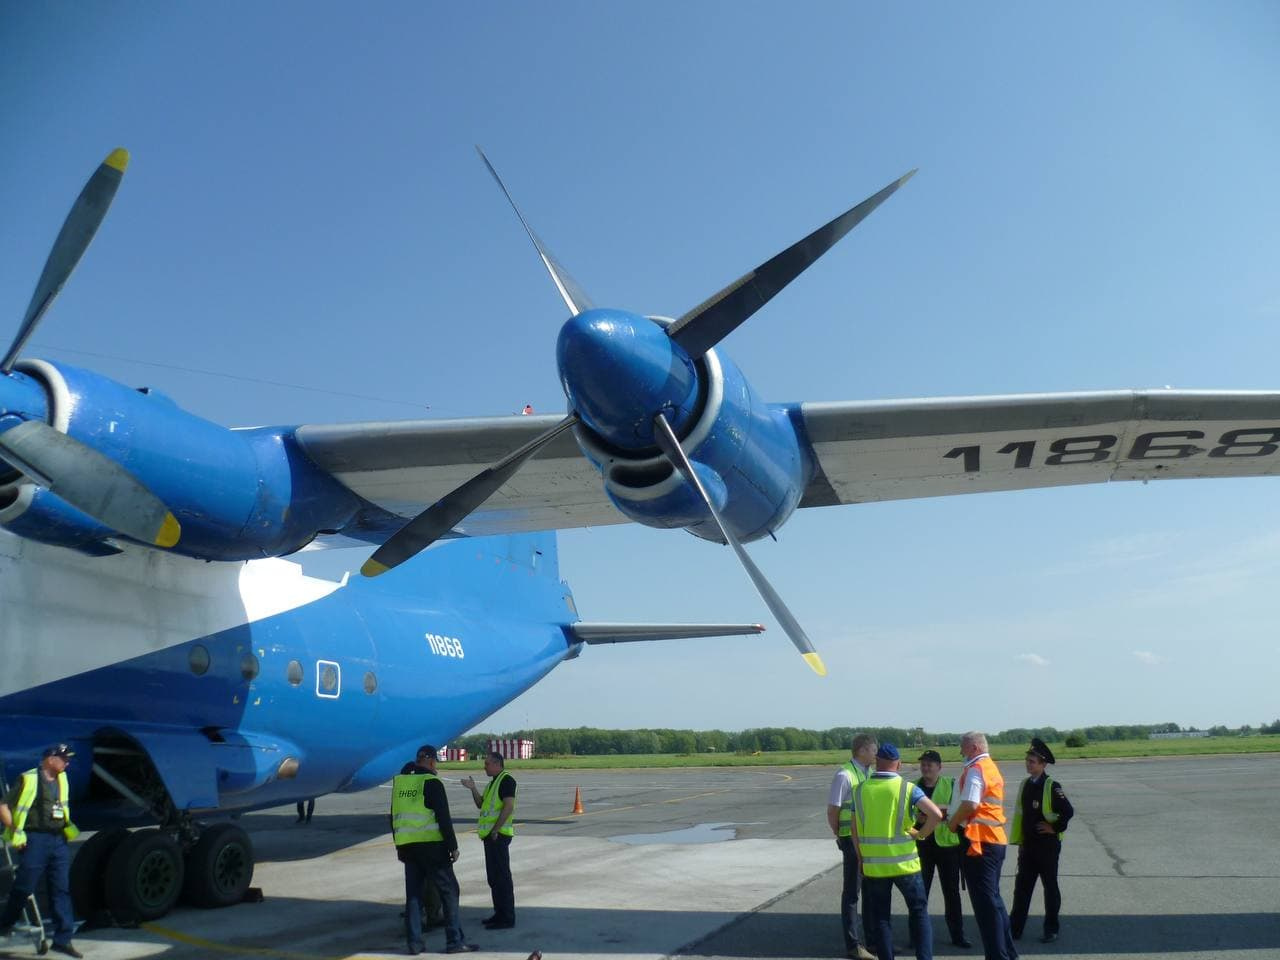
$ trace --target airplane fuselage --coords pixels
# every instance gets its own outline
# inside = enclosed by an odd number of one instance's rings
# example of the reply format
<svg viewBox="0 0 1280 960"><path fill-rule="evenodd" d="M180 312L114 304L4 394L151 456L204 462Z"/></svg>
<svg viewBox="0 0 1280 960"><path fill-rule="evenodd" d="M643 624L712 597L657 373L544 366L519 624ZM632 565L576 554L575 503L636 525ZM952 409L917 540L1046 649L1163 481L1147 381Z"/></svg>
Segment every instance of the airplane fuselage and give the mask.
<svg viewBox="0 0 1280 960"><path fill-rule="evenodd" d="M89 775L94 762L107 771L146 754L179 813L248 809L339 790L361 790L390 778L421 742L444 743L518 695L574 652L563 626L576 619L568 587L559 581L554 534L515 536L445 543L391 577L334 581L305 575L298 563L275 559L242 563L208 563L138 548L100 559L0 534L0 631L5 667L0 677L0 758L10 782L51 740L72 742L83 760L71 768L85 826L96 820L155 819Z"/></svg>

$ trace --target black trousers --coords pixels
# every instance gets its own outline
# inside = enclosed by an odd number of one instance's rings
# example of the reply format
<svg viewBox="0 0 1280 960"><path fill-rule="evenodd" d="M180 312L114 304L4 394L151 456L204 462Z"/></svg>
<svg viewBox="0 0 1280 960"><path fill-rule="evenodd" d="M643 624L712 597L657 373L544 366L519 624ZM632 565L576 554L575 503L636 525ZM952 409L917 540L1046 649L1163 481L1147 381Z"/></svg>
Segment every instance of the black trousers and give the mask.
<svg viewBox="0 0 1280 960"><path fill-rule="evenodd" d="M858 905L861 886L861 875L858 864L856 850L851 837L838 837L837 842L843 857L843 882L841 898L841 922L846 952L850 953L855 952L862 941L864 924L859 914Z"/></svg>
<svg viewBox="0 0 1280 960"><path fill-rule="evenodd" d="M483 840L487 881L490 888L495 918L501 923L515 922L515 904L513 882L510 866L510 855L511 837L492 833Z"/></svg>
<svg viewBox="0 0 1280 960"><path fill-rule="evenodd" d="M1058 934L1061 899L1058 876L1061 841L1056 837L1041 837L1037 835L1026 839L1019 848L1013 905L1010 917L1011 928L1014 936L1021 936L1026 922L1037 879L1042 883L1044 897L1044 935Z"/></svg>
<svg viewBox="0 0 1280 960"><path fill-rule="evenodd" d="M931 840L917 844L921 864L923 883L927 898L931 889L934 873L936 868L944 900L946 924L952 942L962 939L964 935L960 891L960 860L963 849L962 845L942 846Z"/></svg>

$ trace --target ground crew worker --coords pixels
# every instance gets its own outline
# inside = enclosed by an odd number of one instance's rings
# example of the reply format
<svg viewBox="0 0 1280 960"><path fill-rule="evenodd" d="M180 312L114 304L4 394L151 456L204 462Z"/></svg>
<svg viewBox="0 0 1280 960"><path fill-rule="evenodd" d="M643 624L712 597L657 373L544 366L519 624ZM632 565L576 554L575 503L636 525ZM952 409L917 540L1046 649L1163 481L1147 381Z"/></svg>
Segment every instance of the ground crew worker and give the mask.
<svg viewBox="0 0 1280 960"><path fill-rule="evenodd" d="M950 811L947 828L957 833L962 832L969 842L965 855L961 857L961 871L966 883L987 960L1015 960L1018 955L1012 940L1009 917L1000 892L1000 876L1007 849L1003 803L1003 777L989 754L985 735L975 730L962 735L961 752L967 761L957 784L959 803Z"/></svg>
<svg viewBox="0 0 1280 960"><path fill-rule="evenodd" d="M444 915L446 934L446 954L477 951L477 945L467 943L460 923L459 906L460 889L452 865L460 856L443 783L436 774L437 751L433 745L424 745L417 751L416 768L425 769L425 773L401 773L392 780L391 826L398 858L404 865L406 899L405 918L408 952L412 955L425 952L421 921L421 893L424 880L433 884L439 892Z"/></svg>
<svg viewBox="0 0 1280 960"><path fill-rule="evenodd" d="M857 733L852 740L851 759L838 768L832 780L827 811L828 822L843 856L843 882L841 896L841 923L847 957L853 960L871 960L872 955L863 945L863 924L859 916L858 905L861 877L858 865L856 848L852 839L850 825L852 813L851 803L853 788L868 778L870 765L874 763L878 743L875 736L867 733Z"/></svg>
<svg viewBox="0 0 1280 960"><path fill-rule="evenodd" d="M3 841L24 853L0 921L0 935L6 935L22 915L27 901L46 877L55 927L52 950L76 958L84 956L72 945L74 925L69 879L71 855L67 844L80 834L71 817L68 780L66 770L74 753L65 743L44 750L40 766L22 773L0 805L0 823L4 826Z"/></svg>
<svg viewBox="0 0 1280 960"><path fill-rule="evenodd" d="M909 910L909 923L917 960L932 960L932 932L916 840L928 839L941 820L942 814L936 804L917 786L899 776L900 755L893 743L879 745L875 757L875 772L853 789L851 833L860 861L867 938L880 960L894 960L894 950L891 923L892 890L896 886L903 896ZM924 824L918 831L912 824L912 807L924 815Z"/></svg>
<svg viewBox="0 0 1280 960"><path fill-rule="evenodd" d="M1037 879L1042 883L1045 911L1042 943L1052 943L1058 938L1061 897L1058 881L1058 868L1062 836L1074 811L1060 784L1046 774L1046 765L1056 763L1051 749L1039 738L1033 738L1025 759L1028 776L1020 786L1010 839L1019 848L1013 907L1010 919L1013 939L1020 939L1025 925Z"/></svg>
<svg viewBox="0 0 1280 960"><path fill-rule="evenodd" d="M517 782L505 769L505 759L498 751L489 751L484 759L484 771L491 779L482 794L477 788L473 777L466 777L460 782L471 791L473 800L480 811L477 823L477 832L484 848L487 880L490 887L493 906L493 915L482 922L488 929L507 929L515 926L515 906L513 882L510 866L510 848L514 834Z"/></svg>
<svg viewBox="0 0 1280 960"><path fill-rule="evenodd" d="M936 867L944 900L946 923L952 944L966 949L973 945L964 935L959 878L960 874L961 838L941 823L931 836L917 842L921 865L922 877L926 898L930 892ZM919 758L920 776L915 785L938 806L944 818L949 814L955 791L955 778L941 776L942 758L936 750L927 750ZM916 824L918 829L923 829L925 819L919 814Z"/></svg>

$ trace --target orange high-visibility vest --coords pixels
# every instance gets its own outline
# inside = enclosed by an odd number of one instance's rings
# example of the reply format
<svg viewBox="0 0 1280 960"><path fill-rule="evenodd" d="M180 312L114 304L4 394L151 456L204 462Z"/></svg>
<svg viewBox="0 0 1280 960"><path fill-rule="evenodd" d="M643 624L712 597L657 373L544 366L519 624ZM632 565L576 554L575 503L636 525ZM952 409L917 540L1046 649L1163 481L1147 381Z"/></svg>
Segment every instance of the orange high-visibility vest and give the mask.
<svg viewBox="0 0 1280 960"><path fill-rule="evenodd" d="M1003 845L1007 845L1003 799L1004 782L998 768L988 755L983 755L973 764L966 765L959 779L959 788L962 796L972 766L977 765L983 774L984 791L976 810L964 826L964 834L969 839L968 855L981 856L983 842Z"/></svg>

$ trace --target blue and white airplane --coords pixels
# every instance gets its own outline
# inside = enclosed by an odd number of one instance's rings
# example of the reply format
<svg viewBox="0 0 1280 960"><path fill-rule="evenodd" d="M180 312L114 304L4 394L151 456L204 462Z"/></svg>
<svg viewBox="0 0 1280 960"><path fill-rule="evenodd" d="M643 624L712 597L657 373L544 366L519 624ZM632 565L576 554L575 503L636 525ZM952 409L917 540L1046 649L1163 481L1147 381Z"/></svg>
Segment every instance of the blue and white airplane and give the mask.
<svg viewBox="0 0 1280 960"><path fill-rule="evenodd" d="M0 369L0 772L9 783L54 741L73 745L73 812L80 825L100 830L77 852L72 881L81 915L106 907L119 919L162 916L181 894L203 906L238 902L253 875L252 844L227 814L385 782L422 741L445 742L478 723L588 644L761 631L757 624L584 624L558 571L554 529L631 521L731 545L776 619L814 671L825 673L818 651L741 544L778 532L797 508L1113 480L1264 475L1280 470L1280 393L1127 391L789 405L766 403L717 345L907 181L903 176L674 320L596 307L528 226L526 230L570 316L560 331L556 356L569 410L566 415L229 429L192 415L165 396L61 363L20 358L23 348L93 237L121 181L129 155L118 149L93 173L59 234L24 319ZM308 576L288 557L302 547L376 544L359 577L334 581Z"/></svg>

